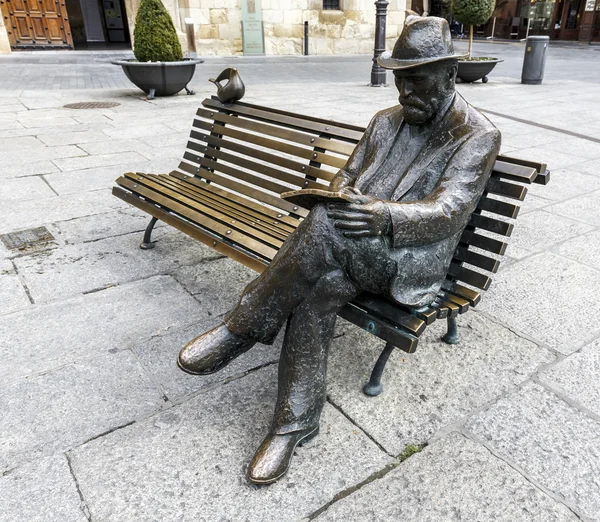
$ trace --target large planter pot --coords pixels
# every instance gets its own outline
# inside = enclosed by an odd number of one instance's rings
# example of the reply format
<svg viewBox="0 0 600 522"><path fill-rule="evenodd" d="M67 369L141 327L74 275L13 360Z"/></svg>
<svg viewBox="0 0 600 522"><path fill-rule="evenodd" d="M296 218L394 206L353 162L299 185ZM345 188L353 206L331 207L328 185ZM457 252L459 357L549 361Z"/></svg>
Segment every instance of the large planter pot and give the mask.
<svg viewBox="0 0 600 522"><path fill-rule="evenodd" d="M196 64L202 63L204 60L196 59L184 59L183 61L171 62L139 62L135 60L122 60L112 61L113 64L121 66L129 80L142 90L148 94L148 99L152 99L156 96L167 96L176 94L185 88L188 94L194 94L192 90L187 89L187 85L191 80L194 74Z"/></svg>
<svg viewBox="0 0 600 522"><path fill-rule="evenodd" d="M494 68L496 64L503 61L503 60L495 58L480 60L458 60L458 71L457 76L462 82L469 83L474 82L481 79L483 83L487 83L488 79L487 76Z"/></svg>

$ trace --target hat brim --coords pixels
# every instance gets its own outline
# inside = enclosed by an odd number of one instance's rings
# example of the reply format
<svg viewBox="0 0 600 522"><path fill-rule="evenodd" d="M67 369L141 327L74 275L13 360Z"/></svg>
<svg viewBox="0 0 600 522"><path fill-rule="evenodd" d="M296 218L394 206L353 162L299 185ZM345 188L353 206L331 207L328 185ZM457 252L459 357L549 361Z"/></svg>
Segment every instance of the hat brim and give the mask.
<svg viewBox="0 0 600 522"><path fill-rule="evenodd" d="M455 53L453 55L415 60L402 60L389 57L383 57L384 53L378 57L377 62L382 68L392 70L408 69L431 63L453 59L459 59L468 57L469 53Z"/></svg>

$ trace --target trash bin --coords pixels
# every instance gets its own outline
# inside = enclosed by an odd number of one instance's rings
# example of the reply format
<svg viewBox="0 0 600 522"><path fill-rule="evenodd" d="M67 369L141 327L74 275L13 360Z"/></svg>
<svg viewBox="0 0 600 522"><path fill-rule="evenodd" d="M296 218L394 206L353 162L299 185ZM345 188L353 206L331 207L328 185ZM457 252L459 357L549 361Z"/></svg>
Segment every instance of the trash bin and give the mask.
<svg viewBox="0 0 600 522"><path fill-rule="evenodd" d="M526 46L522 72L522 76L521 83L526 84L541 84L543 78L546 59L546 53L549 42L549 36L529 36L526 41Z"/></svg>

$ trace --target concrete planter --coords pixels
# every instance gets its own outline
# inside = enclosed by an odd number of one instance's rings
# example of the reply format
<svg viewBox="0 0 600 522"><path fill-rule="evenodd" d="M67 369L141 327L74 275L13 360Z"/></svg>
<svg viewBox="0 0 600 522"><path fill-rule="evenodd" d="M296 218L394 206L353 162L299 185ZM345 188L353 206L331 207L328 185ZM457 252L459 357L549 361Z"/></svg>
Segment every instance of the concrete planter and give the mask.
<svg viewBox="0 0 600 522"><path fill-rule="evenodd" d="M204 60L196 59L186 59L182 61L172 62L139 62L135 60L124 60L112 61L113 64L121 66L129 80L142 90L148 94L148 99L152 99L156 96L168 96L176 94L185 88L188 94L194 94L192 90L187 89L187 85L194 75L196 64L202 63Z"/></svg>
<svg viewBox="0 0 600 522"><path fill-rule="evenodd" d="M463 83L470 83L481 79L483 83L487 83L488 80L487 75L493 70L497 63L502 62L503 60L494 58L494 59L476 61L458 60L458 72L457 76Z"/></svg>

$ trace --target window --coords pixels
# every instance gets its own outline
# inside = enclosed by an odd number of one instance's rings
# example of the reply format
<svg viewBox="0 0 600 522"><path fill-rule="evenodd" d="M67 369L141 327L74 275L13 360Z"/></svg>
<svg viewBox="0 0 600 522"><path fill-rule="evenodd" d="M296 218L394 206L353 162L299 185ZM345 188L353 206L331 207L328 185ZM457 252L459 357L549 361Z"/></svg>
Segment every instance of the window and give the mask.
<svg viewBox="0 0 600 522"><path fill-rule="evenodd" d="M340 0L323 0L323 10L340 10Z"/></svg>

